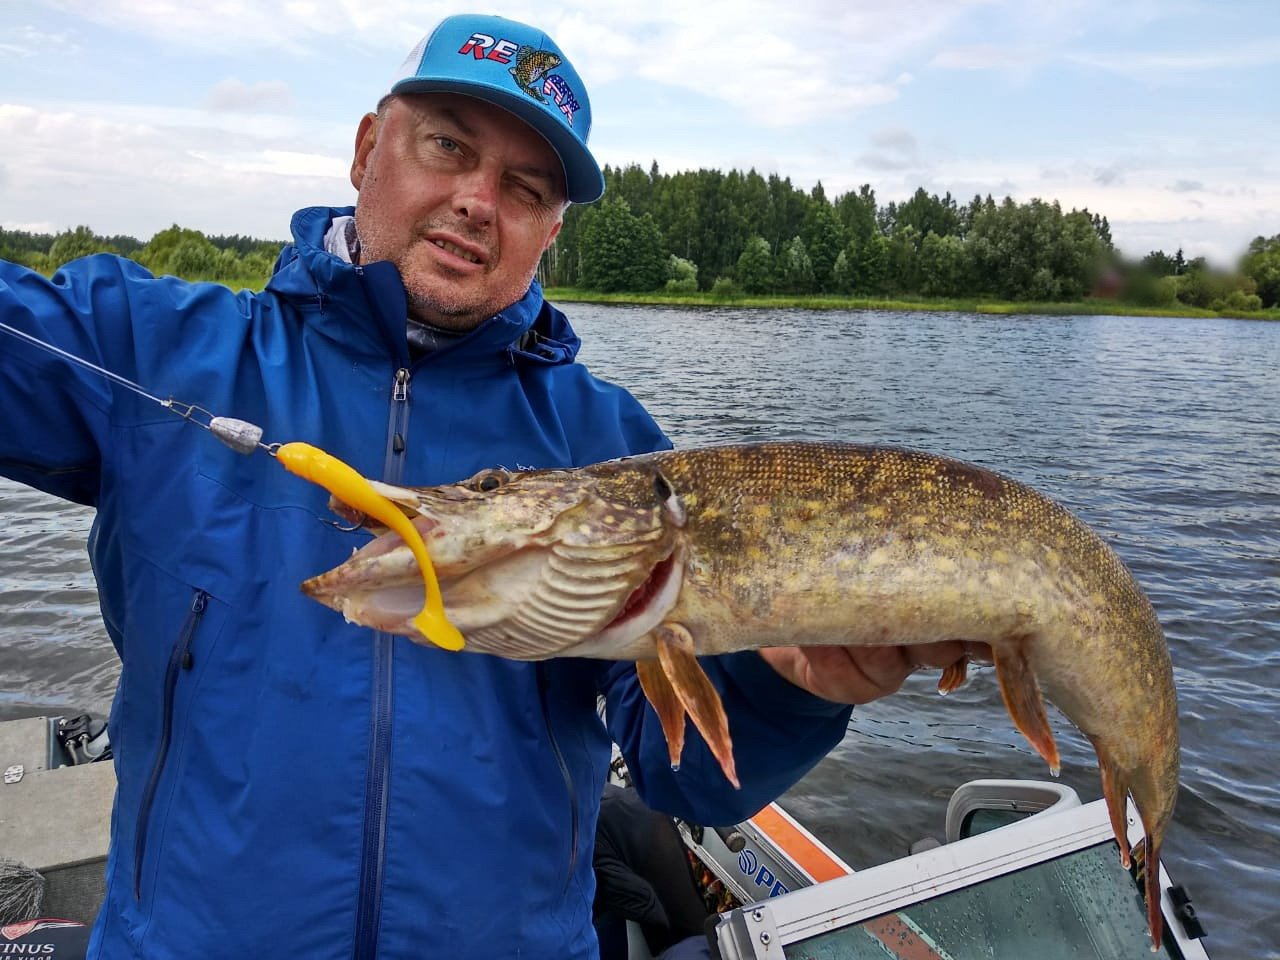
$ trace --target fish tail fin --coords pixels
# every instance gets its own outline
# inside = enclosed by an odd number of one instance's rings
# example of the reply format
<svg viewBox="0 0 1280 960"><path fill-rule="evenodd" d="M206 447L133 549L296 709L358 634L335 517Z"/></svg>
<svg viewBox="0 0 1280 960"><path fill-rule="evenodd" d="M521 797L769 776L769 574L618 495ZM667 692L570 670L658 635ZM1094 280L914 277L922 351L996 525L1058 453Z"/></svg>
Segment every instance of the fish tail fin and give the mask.
<svg viewBox="0 0 1280 960"><path fill-rule="evenodd" d="M1144 847L1145 891L1148 902L1148 914L1154 947L1159 948L1162 932L1160 861L1163 839L1172 820L1178 789L1176 762L1161 764L1148 761L1137 766L1132 774L1130 790L1144 828ZM1173 734L1161 740L1154 740L1150 751L1156 756L1172 754L1176 756L1178 748L1175 726Z"/></svg>
<svg viewBox="0 0 1280 960"><path fill-rule="evenodd" d="M1143 840L1144 852L1143 860L1144 878L1144 892L1147 903L1147 912L1153 952L1158 951L1162 942L1163 922L1160 900L1160 843L1148 832Z"/></svg>
<svg viewBox="0 0 1280 960"><path fill-rule="evenodd" d="M1045 711L1043 698L1033 671L1026 657L1025 646L1030 638L1024 636L1014 638L1011 644L992 645L997 678L1003 700L1015 726L1048 764L1052 775L1057 776L1060 770L1060 757Z"/></svg>
<svg viewBox="0 0 1280 960"><path fill-rule="evenodd" d="M636 670L642 691L657 715L667 742L671 768L678 771L684 743L686 710L659 662L654 659L636 661Z"/></svg>
<svg viewBox="0 0 1280 960"><path fill-rule="evenodd" d="M727 718L719 695L695 656L693 637L684 626L674 623L663 623L654 630L659 662L666 679L723 770L726 777L736 789L740 786L736 773Z"/></svg>
<svg viewBox="0 0 1280 960"><path fill-rule="evenodd" d="M1171 821L1177 794L1177 764L1157 764L1143 758L1127 764L1116 760L1117 751L1108 744L1105 735L1089 735L1098 757L1102 784L1113 831L1120 848L1122 865L1128 870L1137 859L1141 872L1153 950L1158 950L1162 939L1163 923L1160 901L1161 891L1160 860L1163 838ZM1143 826L1144 838L1130 855L1128 842L1127 800L1131 797ZM1172 738L1153 747L1147 744L1150 753L1158 754L1162 751L1177 751L1176 738Z"/></svg>

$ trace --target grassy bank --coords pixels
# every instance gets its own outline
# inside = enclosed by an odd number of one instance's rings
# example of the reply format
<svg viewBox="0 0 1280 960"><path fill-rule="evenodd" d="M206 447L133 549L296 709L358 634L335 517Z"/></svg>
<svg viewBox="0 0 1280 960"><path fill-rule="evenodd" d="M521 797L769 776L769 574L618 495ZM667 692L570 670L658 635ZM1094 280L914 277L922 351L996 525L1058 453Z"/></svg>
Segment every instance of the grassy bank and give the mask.
<svg viewBox="0 0 1280 960"><path fill-rule="evenodd" d="M554 302L706 307L787 308L910 311L941 311L984 314L1079 315L1103 315L1209 318L1226 317L1280 321L1280 308L1254 312L1219 312L1182 306L1176 309L1141 307L1108 300L1094 300L1062 303L1048 302L1018 302L991 300L960 300L925 298L909 300L874 299L839 296L763 296L713 297L708 291L693 294L645 293L606 293L566 287L545 289L546 298Z"/></svg>

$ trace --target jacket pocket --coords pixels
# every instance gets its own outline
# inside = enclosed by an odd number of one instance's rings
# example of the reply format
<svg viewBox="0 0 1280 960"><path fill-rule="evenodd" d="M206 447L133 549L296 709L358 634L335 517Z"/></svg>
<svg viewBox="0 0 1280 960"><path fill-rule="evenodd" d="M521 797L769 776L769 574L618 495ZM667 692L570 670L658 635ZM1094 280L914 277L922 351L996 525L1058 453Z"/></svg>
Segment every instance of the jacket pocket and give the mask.
<svg viewBox="0 0 1280 960"><path fill-rule="evenodd" d="M188 613L172 646L164 677L161 729L154 759L139 803L135 837L133 891L135 899L142 899L142 875L149 824L156 795L169 755L173 732L178 684L182 673L191 669L194 663L197 636L210 600L210 593L198 588L194 592Z"/></svg>

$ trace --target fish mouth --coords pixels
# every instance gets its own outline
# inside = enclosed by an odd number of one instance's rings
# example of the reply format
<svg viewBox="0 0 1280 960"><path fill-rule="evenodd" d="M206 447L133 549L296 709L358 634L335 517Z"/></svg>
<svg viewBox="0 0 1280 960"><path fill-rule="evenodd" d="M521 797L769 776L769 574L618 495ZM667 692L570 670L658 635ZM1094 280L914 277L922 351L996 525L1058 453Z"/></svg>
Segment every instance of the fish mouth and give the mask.
<svg viewBox="0 0 1280 960"><path fill-rule="evenodd" d="M541 659L556 656L626 657L629 649L648 649L642 639L676 603L682 578L683 547L657 534L631 541L602 544L571 544L560 541L514 541L477 563L452 553L455 562L442 562L431 544L449 539L449 525L398 504L424 539L433 562L448 619L465 635L467 649L520 659ZM343 614L346 621L420 641L421 635L411 622L424 605L423 577L413 554L398 534L364 522L363 514L334 499L329 507L345 520L381 534L354 552L344 563L301 584L305 594Z"/></svg>
<svg viewBox="0 0 1280 960"><path fill-rule="evenodd" d="M656 563L644 581L632 591L615 617L606 625L605 630L613 629L633 620L647 620L646 614L655 600L660 596L675 570L675 551Z"/></svg>
<svg viewBox="0 0 1280 960"><path fill-rule="evenodd" d="M330 509L349 523L374 533L374 539L355 550L343 563L304 581L300 586L305 595L341 613L347 621L382 631L401 634L417 632L410 622L424 606L424 581L413 552L399 535L371 521L363 513L335 499L330 500ZM427 543L440 526L438 522L397 504ZM432 563L442 581L446 572L440 565Z"/></svg>

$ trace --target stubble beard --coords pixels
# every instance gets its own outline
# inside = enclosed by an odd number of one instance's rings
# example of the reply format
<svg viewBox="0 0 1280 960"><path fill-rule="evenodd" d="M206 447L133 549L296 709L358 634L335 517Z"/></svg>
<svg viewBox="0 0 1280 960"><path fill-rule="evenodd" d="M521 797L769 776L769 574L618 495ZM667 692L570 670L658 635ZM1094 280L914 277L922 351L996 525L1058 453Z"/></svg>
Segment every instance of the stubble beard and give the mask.
<svg viewBox="0 0 1280 960"><path fill-rule="evenodd" d="M491 309L490 304L494 291L488 285L488 274L495 265L496 255L487 238L451 219L437 218L413 226L406 242L390 236L388 231L366 221L357 205L356 217L362 263L389 260L397 269L405 291L407 312L411 318L446 330L465 331L473 329L507 304ZM425 235L436 230L451 232L486 250L485 276L479 278L482 289L470 291L456 289L446 276L440 276L428 258L434 256L424 248L432 245Z"/></svg>

